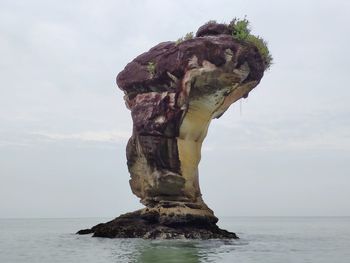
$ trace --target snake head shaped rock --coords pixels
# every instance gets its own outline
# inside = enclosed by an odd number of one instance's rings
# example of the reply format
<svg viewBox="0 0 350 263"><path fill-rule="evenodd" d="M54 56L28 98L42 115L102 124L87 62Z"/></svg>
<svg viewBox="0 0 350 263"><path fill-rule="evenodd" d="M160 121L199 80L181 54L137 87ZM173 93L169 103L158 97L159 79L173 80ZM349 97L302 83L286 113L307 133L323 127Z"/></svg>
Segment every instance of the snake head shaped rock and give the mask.
<svg viewBox="0 0 350 263"><path fill-rule="evenodd" d="M263 75L265 67L263 59L255 46L247 42L237 40L232 37L231 32L225 24L209 24L200 28L194 38L186 40L180 43L170 42L161 43L136 58L125 67L117 77L117 84L124 92L126 105L131 111L133 122L133 133L127 145L127 162L129 171L131 175L130 184L133 193L138 196L146 207L147 212L157 212L164 215L165 220L169 220L169 214L184 215L190 214L213 221L217 220L212 211L202 201L198 178L198 166L201 156L201 147L210 123L213 118L219 118L229 107L233 103L243 97L247 97L250 91L257 86Z"/></svg>
<svg viewBox="0 0 350 263"><path fill-rule="evenodd" d="M194 38L177 43L173 42L164 42L157 45L133 60L119 74L117 78L117 84L124 91L126 106L130 109L133 122L133 133L127 145L127 164L131 175L130 184L133 193L138 196L149 211L162 211L167 221L169 213L202 215L206 220L217 221L212 211L202 201L198 178L198 166L201 156L201 147L210 123L213 118L219 118L229 107L233 103L243 97L247 97L250 91L258 85L264 73L265 65L257 47L247 42L236 40L232 37L232 30L224 24L208 24L201 27Z"/></svg>
<svg viewBox="0 0 350 263"><path fill-rule="evenodd" d="M233 103L243 97L247 97L249 93L260 81L264 72L264 61L254 45L234 39L226 25L220 24L208 24L199 29L195 38L184 41L180 43L168 42L161 43L136 58L126 66L124 70L117 77L118 86L124 91L126 105L131 111L133 122L133 134L128 143L127 150L128 169L131 175L130 183L133 193L141 198L141 202L152 210L175 207L178 213L192 213L199 212L215 220L213 213L202 201L198 178L198 166L201 156L201 147L210 123L213 118L219 118L229 107ZM164 209L173 213L172 209Z"/></svg>
<svg viewBox="0 0 350 263"><path fill-rule="evenodd" d="M132 191L146 207L140 210L122 215L111 221L91 228L79 231L80 234L92 233L100 237L187 238L238 238L235 234L218 228L216 224L218 220L211 209L203 201L199 185L198 168L201 157L201 147L212 119L221 117L233 102L248 96L249 92L258 85L268 64L255 44L251 41L238 40L235 36L235 29L229 25L213 23L209 23L200 27L195 37L189 37L176 42L162 42L134 59L117 75L117 84L124 92L125 105L130 109L133 122L133 133L127 144L127 164L131 176L130 183ZM252 35L253 40L260 40Z"/></svg>

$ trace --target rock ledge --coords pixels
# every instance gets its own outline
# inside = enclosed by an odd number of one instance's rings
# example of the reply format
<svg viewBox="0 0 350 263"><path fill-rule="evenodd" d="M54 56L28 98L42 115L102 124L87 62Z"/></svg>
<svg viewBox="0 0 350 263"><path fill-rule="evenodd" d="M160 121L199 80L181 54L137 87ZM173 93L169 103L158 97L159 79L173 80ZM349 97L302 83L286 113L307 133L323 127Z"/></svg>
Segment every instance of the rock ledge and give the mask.
<svg viewBox="0 0 350 263"><path fill-rule="evenodd" d="M160 223L157 214L149 215L144 215L144 209L137 211L121 215L113 220L106 223L102 223L95 226L90 229L84 229L77 232L77 234L83 235L93 233L93 237L118 238L134 238L157 239L234 239L238 238L236 234L219 228L215 223L210 223L192 218L192 222L184 223L174 223L166 225Z"/></svg>

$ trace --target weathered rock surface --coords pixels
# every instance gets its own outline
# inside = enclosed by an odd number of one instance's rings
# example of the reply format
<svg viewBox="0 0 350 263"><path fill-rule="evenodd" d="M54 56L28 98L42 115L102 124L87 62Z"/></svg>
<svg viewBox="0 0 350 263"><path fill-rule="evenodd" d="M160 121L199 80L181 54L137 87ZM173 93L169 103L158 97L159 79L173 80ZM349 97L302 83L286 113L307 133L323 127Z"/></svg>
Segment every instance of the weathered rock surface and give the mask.
<svg viewBox="0 0 350 263"><path fill-rule="evenodd" d="M201 156L201 147L212 118L219 118L231 104L243 97L247 97L249 93L261 80L265 67L264 62L256 47L249 43L233 39L229 28L221 24L208 24L200 27L195 38L178 43L172 42L161 43L131 61L117 77L117 84L124 91L126 106L130 109L133 122L133 133L127 145L127 165L131 175L130 184L132 191L147 208L123 215L107 223L98 225L89 230L78 231L79 234L90 233L100 237L121 237L166 238L184 237L189 238L236 238L235 234L220 229L215 225L218 220L202 199L198 178L198 166Z"/></svg>
<svg viewBox="0 0 350 263"><path fill-rule="evenodd" d="M152 239L156 238L167 239L182 238L197 239L228 238L237 238L236 234L218 228L215 223L211 224L204 222L200 219L197 222L194 216L190 221L192 222L182 223L181 218L178 223L163 222L159 222L159 213L152 213L145 215L142 210L139 210L134 212L122 215L110 222L99 224L90 229L79 230L78 234L89 234L93 233L93 237L122 238L143 238Z"/></svg>

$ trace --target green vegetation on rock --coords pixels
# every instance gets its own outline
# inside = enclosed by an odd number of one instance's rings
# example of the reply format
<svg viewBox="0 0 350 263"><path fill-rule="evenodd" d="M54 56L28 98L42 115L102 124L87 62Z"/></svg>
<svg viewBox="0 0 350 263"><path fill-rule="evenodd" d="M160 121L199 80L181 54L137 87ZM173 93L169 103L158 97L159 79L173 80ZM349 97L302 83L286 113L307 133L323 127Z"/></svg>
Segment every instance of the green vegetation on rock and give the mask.
<svg viewBox="0 0 350 263"><path fill-rule="evenodd" d="M184 41L189 40L194 38L194 36L193 32L190 32L185 35L185 36L178 39L175 44L177 45L183 42Z"/></svg>
<svg viewBox="0 0 350 263"><path fill-rule="evenodd" d="M245 42L255 46L257 49L263 60L265 70L269 69L273 63L273 59L271 54L268 48L268 44L263 38L258 35L253 35L251 32L250 22L245 18L242 19L238 18L234 18L229 24L225 23L218 23L214 20L211 20L204 24L199 30L203 30L202 31L199 36L211 36L223 34L232 35L233 38L239 41ZM183 42L194 38L193 32L189 32L184 36L178 39L175 43L176 46Z"/></svg>
<svg viewBox="0 0 350 263"><path fill-rule="evenodd" d="M208 20L210 21L206 22L206 25L211 24L217 24L217 21L215 20Z"/></svg>
<svg viewBox="0 0 350 263"><path fill-rule="evenodd" d="M271 54L270 53L268 48L267 43L264 39L259 36L254 36L256 35L251 34L250 24L248 20L246 18L242 19L234 18L230 23L228 26L232 30L232 34L233 38L243 41L246 41L256 46L265 63L265 69L269 69L272 64L273 59Z"/></svg>
<svg viewBox="0 0 350 263"><path fill-rule="evenodd" d="M156 64L153 62L148 62L147 69L148 72L153 76L155 74L156 68Z"/></svg>

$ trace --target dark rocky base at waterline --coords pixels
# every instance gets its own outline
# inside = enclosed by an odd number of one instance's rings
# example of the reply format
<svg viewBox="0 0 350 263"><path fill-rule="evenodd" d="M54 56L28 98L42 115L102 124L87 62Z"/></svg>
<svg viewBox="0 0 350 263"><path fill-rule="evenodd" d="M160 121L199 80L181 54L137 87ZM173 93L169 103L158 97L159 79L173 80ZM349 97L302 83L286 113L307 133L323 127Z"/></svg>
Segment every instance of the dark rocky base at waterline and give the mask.
<svg viewBox="0 0 350 263"><path fill-rule="evenodd" d="M120 216L113 220L106 223L102 223L95 226L90 229L84 229L77 232L80 235L89 234L93 233L93 237L118 238L134 238L157 239L181 239L185 238L190 239L238 239L236 234L219 228L216 224L200 222L187 223L183 223L167 225L162 224L154 220L150 220L150 217L144 218L137 210L136 212L128 213Z"/></svg>

